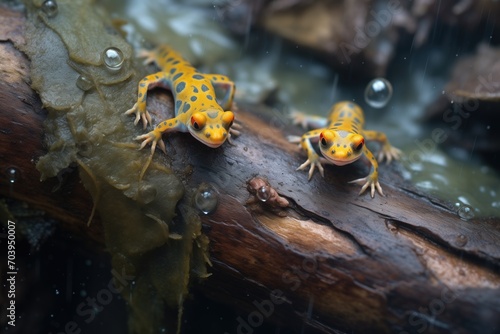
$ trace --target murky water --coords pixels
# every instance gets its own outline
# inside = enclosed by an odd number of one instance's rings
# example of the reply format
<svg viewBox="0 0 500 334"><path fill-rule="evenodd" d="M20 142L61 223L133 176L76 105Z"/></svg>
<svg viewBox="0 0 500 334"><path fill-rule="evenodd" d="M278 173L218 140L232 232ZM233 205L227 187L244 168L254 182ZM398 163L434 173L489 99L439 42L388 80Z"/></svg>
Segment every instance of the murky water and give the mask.
<svg viewBox="0 0 500 334"><path fill-rule="evenodd" d="M297 47L286 45L279 39L262 33L254 33L241 37L230 36L221 23L222 16L215 1L163 1L160 7L155 0L139 1L124 1L106 0L105 4L115 17L125 19L130 23L123 28L129 33L129 38L136 47L146 47L163 43L171 44L205 72L220 72L228 75L235 81L238 88L236 99L256 102L264 100L270 96L288 111L297 110L312 114L326 116L332 104L340 100L353 100L364 108L367 120L367 128L386 132L391 142L403 150L406 156L401 162L406 169L405 177L411 180L416 186L456 205L457 214L464 205L469 206L474 216L500 216L500 178L498 173L481 161L472 151L461 151L450 156L446 146L439 146L432 142L433 128L424 126L419 119L429 105L441 94L448 79L449 69L461 55L445 48L430 47L401 53L393 61L386 79L392 84L393 94L388 103L380 108L375 108L366 103L364 98L365 88L372 78L350 78L349 82L343 82L333 70L323 63L308 56Z"/></svg>

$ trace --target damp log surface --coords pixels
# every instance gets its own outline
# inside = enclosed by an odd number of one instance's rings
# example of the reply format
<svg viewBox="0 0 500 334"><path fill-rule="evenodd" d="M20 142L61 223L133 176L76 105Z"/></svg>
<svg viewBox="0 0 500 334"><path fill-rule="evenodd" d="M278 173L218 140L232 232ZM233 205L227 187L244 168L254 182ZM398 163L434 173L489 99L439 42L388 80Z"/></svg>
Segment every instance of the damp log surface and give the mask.
<svg viewBox="0 0 500 334"><path fill-rule="evenodd" d="M359 186L346 183L368 173L369 166L361 162L343 167L326 166L324 179L316 174L309 183L306 173L294 171L305 159L296 146L286 142L286 135L299 133L298 129L281 123L284 117L262 107L240 105L236 118L243 126L242 135L234 140L235 145L226 144L217 149L208 149L186 134L174 134L165 139L169 157L158 151L155 155L156 161L171 164L176 171L192 170L185 186L194 188L204 181L214 184L220 192L218 208L214 213L202 217L206 233L209 238L213 275L195 288L214 300L230 305L242 316L234 322L234 331L251 329L258 333L259 316L293 332L304 330L308 333L361 332L383 333L388 332L493 333L500 327L500 232L498 219L461 220L449 205L419 192L401 178L399 164L381 165L381 181L386 197L358 196ZM0 53L0 191L2 196L22 200L42 209L63 222L65 227L94 240L102 239L98 215L89 230L86 225L92 207L91 198L78 181L76 174L70 172L58 179L42 182L33 162L44 153L43 138L44 112L36 95L30 88L27 59L1 34ZM247 182L255 176L265 178L276 191L290 202L289 208L273 209L254 199L247 189ZM171 105L168 91L154 91L149 97L148 105L157 110L155 122L164 117ZM17 170L15 183L9 183L10 168ZM143 131L138 127L131 139Z"/></svg>

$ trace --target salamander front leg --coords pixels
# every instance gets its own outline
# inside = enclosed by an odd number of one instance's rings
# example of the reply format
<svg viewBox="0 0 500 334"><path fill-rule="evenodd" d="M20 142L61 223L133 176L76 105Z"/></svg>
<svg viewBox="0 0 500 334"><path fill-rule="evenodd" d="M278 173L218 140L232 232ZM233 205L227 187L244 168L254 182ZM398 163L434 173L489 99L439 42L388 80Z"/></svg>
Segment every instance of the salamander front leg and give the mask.
<svg viewBox="0 0 500 334"><path fill-rule="evenodd" d="M308 158L305 162L298 167L297 170L305 170L309 165L308 180L310 180L314 174L315 168L319 168L318 169L322 177L324 177L324 169L321 163L321 159L313 147L312 142L318 142L321 130L314 130L306 133L300 139L300 146L307 152ZM297 142L296 137L292 137L288 139L292 142Z"/></svg>
<svg viewBox="0 0 500 334"><path fill-rule="evenodd" d="M368 187L370 187L370 194L373 199L376 191L382 196L384 196L382 189L378 180L378 165L377 161L374 156L366 146L365 146L363 150L364 155L367 157L372 165L372 169L371 173L367 176L363 178L358 179L348 182L350 183L354 183L362 185L359 195L363 194Z"/></svg>

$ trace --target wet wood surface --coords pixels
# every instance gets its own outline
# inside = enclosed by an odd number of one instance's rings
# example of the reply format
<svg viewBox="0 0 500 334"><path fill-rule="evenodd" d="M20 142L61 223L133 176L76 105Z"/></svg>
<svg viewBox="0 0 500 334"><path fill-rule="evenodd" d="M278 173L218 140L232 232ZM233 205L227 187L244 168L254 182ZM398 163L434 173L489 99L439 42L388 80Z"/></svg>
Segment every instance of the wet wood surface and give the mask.
<svg viewBox="0 0 500 334"><path fill-rule="evenodd" d="M210 237L211 277L192 287L214 300L230 306L241 315L234 322L234 333L258 333L265 320L292 332L322 333L357 332L493 333L500 328L500 222L498 218L462 220L450 205L420 192L402 178L402 168L399 163L380 166L381 181L386 197L358 196L359 186L346 183L369 173L369 165L360 162L343 167L325 166L325 178L316 175L308 182L306 172L294 171L305 159L296 145L287 142L286 137L301 131L284 121L286 116L276 110L240 104L236 116L243 127L241 136L217 149L209 149L186 134L175 134L165 139L173 169L181 171L193 168L185 186L195 188L204 181L212 184L219 190L219 204L214 213L202 217L206 234ZM36 159L45 153L43 123L45 113L37 96L29 87L29 62L10 42L7 33L3 31L0 46L0 195L24 201L60 220L64 227L93 240L103 240L98 215L89 229L86 225L92 207L91 198L79 182L76 173L69 171L57 179L40 182L40 174L35 168ZM291 204L287 208L275 207L255 199L248 189L248 183L254 176L264 179ZM161 102L169 98L167 92L154 92L147 103L165 109L171 104ZM12 169L16 171L14 183L10 182Z"/></svg>

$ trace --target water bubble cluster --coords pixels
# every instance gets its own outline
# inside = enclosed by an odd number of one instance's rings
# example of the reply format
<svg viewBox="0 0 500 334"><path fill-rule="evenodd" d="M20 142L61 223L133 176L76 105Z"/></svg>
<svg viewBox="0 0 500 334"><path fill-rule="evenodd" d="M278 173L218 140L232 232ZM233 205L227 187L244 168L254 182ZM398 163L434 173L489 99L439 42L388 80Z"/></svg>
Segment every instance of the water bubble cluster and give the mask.
<svg viewBox="0 0 500 334"><path fill-rule="evenodd" d="M92 82L86 77L82 75L81 75L77 78L76 85L80 90L86 91L90 90L94 86Z"/></svg>
<svg viewBox="0 0 500 334"><path fill-rule="evenodd" d="M52 0L46 0L42 5L42 11L50 18L54 17L57 15L58 11L58 6L56 1Z"/></svg>
<svg viewBox="0 0 500 334"><path fill-rule="evenodd" d="M219 195L218 192L212 184L203 183L197 190L194 199L195 205L199 210L205 214L208 214L214 212L216 208L218 203L218 199Z"/></svg>
<svg viewBox="0 0 500 334"><path fill-rule="evenodd" d="M104 51L104 62L106 66L109 70L115 71L120 70L122 66L124 61L124 57L122 51L119 49L114 47L110 47Z"/></svg>
<svg viewBox="0 0 500 334"><path fill-rule="evenodd" d="M374 108L382 108L387 105L391 98L393 93L392 85L387 79L383 78L376 78L369 82L365 90L364 97L367 104Z"/></svg>
<svg viewBox="0 0 500 334"><path fill-rule="evenodd" d="M263 202L266 202L270 197L270 193L271 191L269 186L261 186L257 191L256 195L259 200Z"/></svg>

